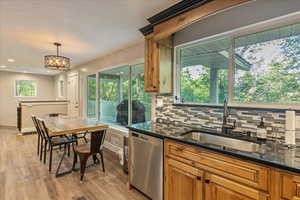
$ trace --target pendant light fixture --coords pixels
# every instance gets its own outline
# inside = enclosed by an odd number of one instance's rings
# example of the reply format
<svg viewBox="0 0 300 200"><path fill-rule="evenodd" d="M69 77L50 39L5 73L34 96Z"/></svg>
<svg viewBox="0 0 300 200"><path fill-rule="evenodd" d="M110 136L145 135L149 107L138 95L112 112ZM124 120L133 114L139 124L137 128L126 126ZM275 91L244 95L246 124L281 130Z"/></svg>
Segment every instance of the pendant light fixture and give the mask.
<svg viewBox="0 0 300 200"><path fill-rule="evenodd" d="M62 44L55 42L57 43L54 43L57 49L57 54L55 55L46 55L44 58L45 63L45 67L49 69L63 71L68 71L70 68L70 58L65 57L63 56L59 56L59 48L61 45Z"/></svg>

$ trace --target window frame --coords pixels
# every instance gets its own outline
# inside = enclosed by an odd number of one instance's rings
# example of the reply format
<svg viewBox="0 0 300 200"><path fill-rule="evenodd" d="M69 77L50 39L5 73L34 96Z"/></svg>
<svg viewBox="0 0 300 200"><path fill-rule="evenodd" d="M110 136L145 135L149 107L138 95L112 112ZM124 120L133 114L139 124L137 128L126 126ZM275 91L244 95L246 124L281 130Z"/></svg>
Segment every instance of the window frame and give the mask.
<svg viewBox="0 0 300 200"><path fill-rule="evenodd" d="M61 79L60 78L59 83L58 87L59 85L58 91L59 95L57 95L61 98L65 96L65 81Z"/></svg>
<svg viewBox="0 0 300 200"><path fill-rule="evenodd" d="M228 105L231 107L252 108L283 109L295 109L300 110L300 102L292 104L273 103L251 102L242 102L234 101L234 92L235 70L235 64L233 55L235 46L234 42L236 38L245 36L257 33L290 25L297 23L300 23L300 12L298 13L294 13L284 16L279 17L254 24L235 29L229 31L206 37L196 40L178 45L174 47L174 60L173 83L174 87L173 98L173 104L178 105L192 106L215 107L223 107L223 104L198 103L188 102L182 102L176 98L180 95L180 77L181 73L180 56L180 51L182 48L195 46L209 41L218 40L224 38L230 38L230 47L229 52L230 56L228 72Z"/></svg>
<svg viewBox="0 0 300 200"><path fill-rule="evenodd" d="M97 73L94 73L86 75L86 94L85 96L86 102L85 106L86 104L86 117L89 119L96 119L97 121L98 117L98 104L97 106L98 98L98 91L97 93L98 88L97 81L98 75ZM95 76L96 82L96 97L95 102L96 100L95 109L95 116L96 117L92 118L88 116L88 112L89 108L88 109L88 104L89 98L88 100L89 91L88 87L89 77L91 76Z"/></svg>
<svg viewBox="0 0 300 200"><path fill-rule="evenodd" d="M36 80L30 79L16 79L14 82L14 96L17 98L30 98L37 97L38 95L38 85ZM19 81L33 81L35 86L34 91L34 96L23 96L17 95L17 82Z"/></svg>

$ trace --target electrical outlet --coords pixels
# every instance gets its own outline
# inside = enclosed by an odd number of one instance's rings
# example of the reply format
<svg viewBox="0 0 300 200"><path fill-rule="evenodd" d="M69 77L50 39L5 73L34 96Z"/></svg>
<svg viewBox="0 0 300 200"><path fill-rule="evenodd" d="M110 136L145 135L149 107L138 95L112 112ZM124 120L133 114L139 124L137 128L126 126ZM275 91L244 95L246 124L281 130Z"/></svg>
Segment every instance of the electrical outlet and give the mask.
<svg viewBox="0 0 300 200"><path fill-rule="evenodd" d="M300 116L296 116L296 129L300 129Z"/></svg>
<svg viewBox="0 0 300 200"><path fill-rule="evenodd" d="M157 107L163 107L163 99L157 99Z"/></svg>

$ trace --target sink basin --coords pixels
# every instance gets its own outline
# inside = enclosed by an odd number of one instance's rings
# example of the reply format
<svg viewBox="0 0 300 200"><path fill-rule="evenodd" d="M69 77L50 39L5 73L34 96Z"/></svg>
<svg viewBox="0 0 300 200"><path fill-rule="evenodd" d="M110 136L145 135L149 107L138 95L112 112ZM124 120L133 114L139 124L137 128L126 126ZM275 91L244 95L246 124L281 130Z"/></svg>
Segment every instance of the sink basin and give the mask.
<svg viewBox="0 0 300 200"><path fill-rule="evenodd" d="M258 144L258 143L241 140L217 135L209 134L201 132L189 132L182 135L183 138L188 139L204 144L219 145L217 146L225 147L238 150L240 151L249 152L257 152L259 151L262 144Z"/></svg>

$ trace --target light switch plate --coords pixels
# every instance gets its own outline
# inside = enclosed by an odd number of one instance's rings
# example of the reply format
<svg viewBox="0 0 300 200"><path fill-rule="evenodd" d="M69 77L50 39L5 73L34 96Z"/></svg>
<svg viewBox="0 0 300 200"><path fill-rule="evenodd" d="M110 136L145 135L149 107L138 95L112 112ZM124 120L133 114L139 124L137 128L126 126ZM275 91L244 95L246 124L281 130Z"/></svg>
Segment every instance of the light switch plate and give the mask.
<svg viewBox="0 0 300 200"><path fill-rule="evenodd" d="M157 99L157 107L163 107L163 99Z"/></svg>

